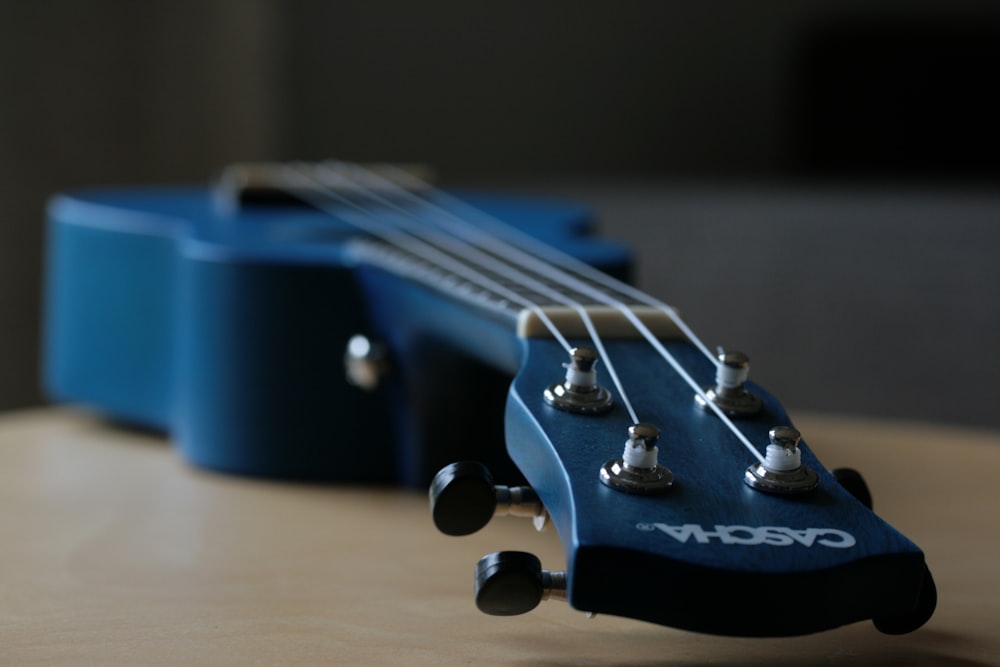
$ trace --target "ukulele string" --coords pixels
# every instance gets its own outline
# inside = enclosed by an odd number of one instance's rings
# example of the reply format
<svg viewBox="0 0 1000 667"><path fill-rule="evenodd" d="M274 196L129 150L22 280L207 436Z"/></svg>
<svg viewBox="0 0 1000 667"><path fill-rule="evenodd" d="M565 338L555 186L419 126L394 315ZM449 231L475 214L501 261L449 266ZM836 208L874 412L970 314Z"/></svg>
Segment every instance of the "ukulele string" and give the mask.
<svg viewBox="0 0 1000 667"><path fill-rule="evenodd" d="M614 308L624 315L646 340L702 400L755 458L763 463L764 457L727 415L707 396L702 388L632 310L626 304L572 276L553 268L550 264L513 243L506 242L493 235L476 229L468 219L414 194L397 183L359 165L336 163L341 170L348 167L365 173L366 177L377 182L380 187L388 188L401 197L438 213L426 222L445 227L457 235L465 237L468 243L487 248L490 252L519 264L524 268L546 276L578 292L585 294ZM507 229L511 227L462 201L462 209L473 212L492 226ZM449 197L417 178L404 172L404 178L423 190L428 190ZM717 359L698 340L698 345L712 362L717 365ZM670 307L657 301L673 315L670 319L676 323L681 321ZM624 395L616 375L611 375L617 389ZM608 362L609 374L613 374L613 366ZM614 278L607 277L612 290ZM551 248L536 241L533 245ZM637 423L635 413L630 409L633 420ZM394 173L403 171L390 167ZM606 275L594 269L598 276ZM601 345L599 352L604 353ZM417 215L407 210L410 215Z"/></svg>
<svg viewBox="0 0 1000 667"><path fill-rule="evenodd" d="M416 215L412 209L398 204L383 196L359 180L345 174L346 165L340 165L336 168L320 165L316 169L322 171L322 177L316 178L317 186L338 199L345 199L328 183L338 180L353 191L361 194L381 206L414 220L404 227L407 233L431 245L471 262L476 266L487 268L507 279L572 309L580 318L600 356L604 360L607 371L633 423L640 423L639 418L590 315L581 303L556 289L517 270L510 264L466 240L462 241L447 235L433 232L426 227L428 221ZM376 213L351 201L352 206L372 216ZM389 183L390 187L395 190L394 184ZM368 171L369 176L375 175Z"/></svg>
<svg viewBox="0 0 1000 667"><path fill-rule="evenodd" d="M532 311L542 322L567 353L573 348L540 306L446 254L428 244L420 242L391 225L378 224L369 212L358 206L345 197L327 188L303 171L298 171L294 165L285 165L281 174L288 182L284 184L286 189L328 215L334 216L340 214L333 202L353 208L364 215L361 220L338 217L362 231L380 239L390 245L410 253L434 265L440 266L467 280L495 293L508 300ZM318 188L325 190L321 196L312 195L312 190Z"/></svg>
<svg viewBox="0 0 1000 667"><path fill-rule="evenodd" d="M717 367L720 363L716 356L707 347L684 320L677 313L676 309L627 283L623 282L499 219L430 184L402 168L387 163L378 167L391 174L396 183L381 176L387 183L400 187L399 183L407 184L414 189L432 193L441 204L435 204L428 195L419 200L438 209L450 212L467 223L473 220L494 231L486 236L496 239L508 237L512 246L528 249L537 257L545 259L550 266L554 264L602 286L607 289L634 299L639 303L652 307L666 316L685 336L698 349ZM354 165L360 169L366 169L360 165ZM375 177L380 176L369 170Z"/></svg>

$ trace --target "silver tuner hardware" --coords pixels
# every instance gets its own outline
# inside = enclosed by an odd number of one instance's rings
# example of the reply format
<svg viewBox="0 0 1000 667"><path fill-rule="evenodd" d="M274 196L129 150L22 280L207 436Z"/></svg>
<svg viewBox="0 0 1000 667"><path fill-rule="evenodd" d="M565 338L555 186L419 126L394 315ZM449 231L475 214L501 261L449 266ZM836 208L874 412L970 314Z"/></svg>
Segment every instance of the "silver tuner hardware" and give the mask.
<svg viewBox="0 0 1000 667"><path fill-rule="evenodd" d="M542 531L548 523L550 517L532 487L494 485L492 476L486 466L477 462L466 461L449 464L439 471L432 481L429 492L432 518L436 526L442 533L455 536L471 534L481 529L495 516L507 515L531 518L537 531Z"/></svg>
<svg viewBox="0 0 1000 667"><path fill-rule="evenodd" d="M566 600L566 571L543 571L539 559L531 553L515 551L502 551L486 555L477 563L475 575L475 599L477 607L486 614L505 616L517 615L529 612L546 599Z"/></svg>
<svg viewBox="0 0 1000 667"><path fill-rule="evenodd" d="M496 507L494 516L511 516L531 519L536 531L541 532L546 528L549 522L549 515L534 490L529 486L509 486L495 485L494 489L496 501Z"/></svg>
<svg viewBox="0 0 1000 667"><path fill-rule="evenodd" d="M595 365L599 358L597 351L588 347L575 347L570 352L571 362L565 365L566 369L565 380L551 385L544 391L544 399L550 405L558 409L579 414L599 414L610 410L614 401L609 391L597 384Z"/></svg>
<svg viewBox="0 0 1000 667"><path fill-rule="evenodd" d="M741 352L721 352L717 357L719 362L716 374L716 385L705 390L705 398L698 394L695 399L705 408L709 409L705 399L713 403L729 417L744 417L754 415L761 411L762 403L760 397L744 388L749 374L749 357Z"/></svg>
<svg viewBox="0 0 1000 667"><path fill-rule="evenodd" d="M348 382L366 391L374 391L378 386L382 377L389 371L388 353L384 345L370 340L365 335L357 334L350 338L346 346L344 357L345 376Z"/></svg>
<svg viewBox="0 0 1000 667"><path fill-rule="evenodd" d="M661 432L656 426L646 423L639 423L629 426L627 439L622 457L607 462L600 470L600 479L606 485L618 491L634 494L649 495L664 493L672 487L674 479L670 470L658 462L658 451L657 442Z"/></svg>
<svg viewBox="0 0 1000 667"><path fill-rule="evenodd" d="M818 476L816 472L801 463L801 454L798 445L801 435L796 429L788 426L773 427L769 432L770 443L767 447L764 462L749 466L744 475L744 481L752 488L765 492L779 494L799 494L814 490L818 485Z"/></svg>

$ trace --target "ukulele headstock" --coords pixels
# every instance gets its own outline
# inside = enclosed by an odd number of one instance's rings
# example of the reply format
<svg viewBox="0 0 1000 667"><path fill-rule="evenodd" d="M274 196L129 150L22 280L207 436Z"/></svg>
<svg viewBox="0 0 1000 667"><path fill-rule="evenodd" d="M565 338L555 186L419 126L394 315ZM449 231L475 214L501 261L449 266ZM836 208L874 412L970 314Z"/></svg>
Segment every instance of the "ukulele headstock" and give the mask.
<svg viewBox="0 0 1000 667"><path fill-rule="evenodd" d="M645 340L604 340L604 347L628 391L634 411L647 423L635 424L620 401L599 412L574 411L552 403L551 391L568 361L566 351L552 339L526 339L526 359L511 387L506 414L507 450L558 531L564 547L566 571L544 571L523 555L499 553L483 559L477 572L477 601L488 614L530 610L540 597L564 595L572 606L583 611L624 616L714 634L764 636L804 634L870 618L885 632L908 632L922 625L934 609L935 592L920 550L856 499L817 459L797 436L783 407L771 396L749 382L740 390L752 395L756 410L731 420L760 453L756 457L705 401L714 399L712 391L695 392L658 358ZM707 390L718 390L719 367L684 339L661 340L663 347ZM508 580L514 601L498 592Z"/></svg>

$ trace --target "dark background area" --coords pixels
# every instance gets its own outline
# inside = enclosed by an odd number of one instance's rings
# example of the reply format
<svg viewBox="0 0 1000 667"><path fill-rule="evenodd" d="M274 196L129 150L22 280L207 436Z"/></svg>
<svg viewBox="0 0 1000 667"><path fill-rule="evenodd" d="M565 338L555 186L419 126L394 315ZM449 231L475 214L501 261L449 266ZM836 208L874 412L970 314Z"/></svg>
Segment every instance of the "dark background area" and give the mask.
<svg viewBox="0 0 1000 667"><path fill-rule="evenodd" d="M38 346L45 199L54 192L83 185L206 181L226 163L239 160L340 157L344 159L418 161L436 166L442 184L546 192L589 201L602 219L603 232L636 247L641 287L679 306L706 342L745 350L753 356L755 376L793 408L998 426L995 349L1000 323L1000 189L1000 112L995 91L1000 62L1000 6L967 2L458 2L339 2L256 0L222 2L0 1L0 384L0 410L39 403Z"/></svg>

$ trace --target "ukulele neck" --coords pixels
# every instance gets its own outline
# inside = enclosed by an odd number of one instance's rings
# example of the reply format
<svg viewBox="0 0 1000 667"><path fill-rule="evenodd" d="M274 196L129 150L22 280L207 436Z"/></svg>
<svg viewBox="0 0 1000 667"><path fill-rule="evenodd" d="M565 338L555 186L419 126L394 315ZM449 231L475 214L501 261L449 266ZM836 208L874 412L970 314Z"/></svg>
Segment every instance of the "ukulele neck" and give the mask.
<svg viewBox="0 0 1000 667"><path fill-rule="evenodd" d="M589 337L585 317L602 337L613 339L641 337L634 325L619 307L596 303L585 293L541 277L529 279L538 282L538 290L486 268L463 265L459 271L426 260L408 251L377 240L360 238L351 242L348 254L356 262L368 303L382 306L376 308L381 331L395 338L391 332L403 332L418 339L432 337L452 345L491 366L512 375L518 370L522 353L520 339L551 338L553 327L569 340L585 340ZM640 304L628 303L626 308L659 338L676 338L681 336L675 324L660 310ZM607 290L594 281L575 276L590 290Z"/></svg>

